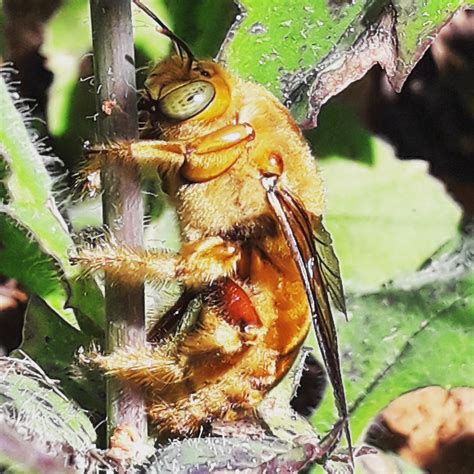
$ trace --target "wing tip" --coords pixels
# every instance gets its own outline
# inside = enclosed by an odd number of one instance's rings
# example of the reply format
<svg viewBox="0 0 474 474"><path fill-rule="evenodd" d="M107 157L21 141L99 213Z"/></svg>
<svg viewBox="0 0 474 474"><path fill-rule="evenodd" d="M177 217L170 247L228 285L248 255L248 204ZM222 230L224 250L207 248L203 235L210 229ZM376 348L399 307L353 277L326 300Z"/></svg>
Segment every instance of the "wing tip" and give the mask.
<svg viewBox="0 0 474 474"><path fill-rule="evenodd" d="M352 439L348 418L346 418L344 424L344 432L348 446L349 455L352 466L354 466L354 452L353 448Z"/></svg>

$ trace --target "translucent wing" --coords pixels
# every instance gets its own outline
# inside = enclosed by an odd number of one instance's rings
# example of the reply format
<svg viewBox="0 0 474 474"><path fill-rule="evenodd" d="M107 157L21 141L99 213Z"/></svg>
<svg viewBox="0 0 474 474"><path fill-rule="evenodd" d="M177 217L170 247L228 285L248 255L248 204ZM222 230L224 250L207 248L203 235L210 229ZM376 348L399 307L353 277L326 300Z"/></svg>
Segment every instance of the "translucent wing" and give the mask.
<svg viewBox="0 0 474 474"><path fill-rule="evenodd" d="M299 200L288 191L277 186L277 176L267 176L262 179L262 183L267 193L267 200L274 213L276 219L294 258L304 285L313 323L323 360L332 385L337 409L339 414L345 425L345 433L349 447L352 453L350 431L347 423L348 413L341 373L338 349L337 334L329 302L329 294L334 297L337 301L344 297L337 266L337 273L332 262L336 257L330 246L330 238L328 232L319 230L316 235L321 236L320 243L316 241L310 215ZM345 305L339 302L335 304L345 309ZM326 249L319 254L318 249Z"/></svg>
<svg viewBox="0 0 474 474"><path fill-rule="evenodd" d="M333 302L335 307L345 315L347 314L344 292L340 271L339 262L333 248L331 236L324 226L321 217L313 221L313 226L316 254L320 264L321 273L325 283L326 288Z"/></svg>

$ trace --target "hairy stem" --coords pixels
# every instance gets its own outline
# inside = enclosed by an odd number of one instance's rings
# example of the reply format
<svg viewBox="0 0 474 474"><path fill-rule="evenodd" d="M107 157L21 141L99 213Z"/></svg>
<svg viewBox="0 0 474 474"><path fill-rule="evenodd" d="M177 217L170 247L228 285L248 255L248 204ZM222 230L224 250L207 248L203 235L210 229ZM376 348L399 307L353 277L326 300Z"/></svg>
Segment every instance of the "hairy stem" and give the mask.
<svg viewBox="0 0 474 474"><path fill-rule="evenodd" d="M98 140L103 143L135 139L138 135L133 37L130 0L90 0L92 24L95 82L98 114ZM103 194L103 218L115 241L126 244L131 247L140 247L143 243L143 207L140 192L139 181L136 171L126 164L114 163L107 166L102 172ZM114 282L106 275L106 315L107 319L106 340L106 348L109 353L119 348L144 346L145 342L144 293L142 284L133 285ZM109 439L116 426L128 426L136 430L144 439L146 435L146 418L142 394L127 387L120 387L116 381L109 379L107 391L107 423Z"/></svg>

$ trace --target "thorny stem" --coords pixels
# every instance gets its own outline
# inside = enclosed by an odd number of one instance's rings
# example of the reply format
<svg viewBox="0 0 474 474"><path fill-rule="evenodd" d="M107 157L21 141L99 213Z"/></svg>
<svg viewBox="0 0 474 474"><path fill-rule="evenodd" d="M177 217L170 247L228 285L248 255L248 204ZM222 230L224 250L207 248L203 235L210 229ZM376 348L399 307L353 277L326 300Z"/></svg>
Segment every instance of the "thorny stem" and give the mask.
<svg viewBox="0 0 474 474"><path fill-rule="evenodd" d="M94 56L94 68L98 115L97 133L99 141L103 143L135 139L138 135L133 37L130 0L90 0ZM114 163L102 171L103 199L103 214L104 222L115 241L134 247L143 246L143 206L140 193L139 181L136 170L119 163ZM106 349L109 353L120 347L139 347L145 345L144 294L143 285L132 286L113 282L106 276ZM116 426L127 426L137 431L142 438L146 440L146 419L143 396L135 390L120 386L115 380L107 380L107 430L109 440Z"/></svg>

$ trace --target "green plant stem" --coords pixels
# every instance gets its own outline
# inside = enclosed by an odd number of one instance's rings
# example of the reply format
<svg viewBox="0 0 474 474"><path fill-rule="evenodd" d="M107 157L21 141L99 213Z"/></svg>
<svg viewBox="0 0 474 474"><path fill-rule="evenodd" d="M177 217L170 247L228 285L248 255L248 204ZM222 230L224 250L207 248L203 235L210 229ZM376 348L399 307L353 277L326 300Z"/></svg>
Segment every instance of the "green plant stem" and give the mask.
<svg viewBox="0 0 474 474"><path fill-rule="evenodd" d="M103 143L132 140L137 138L138 134L133 37L130 0L90 0L91 11L94 59L95 86L96 90L98 117L98 140ZM112 163L102 173L104 222L115 241L134 247L143 246L143 207L141 198L139 181L136 170L119 163ZM143 285L133 286L114 282L106 276L106 348L107 352L126 347L143 347L145 343L144 295ZM128 426L137 430L142 437L146 437L146 419L143 396L137 391L128 387L122 387L115 381L109 379L107 390L107 430L109 438L116 426Z"/></svg>

